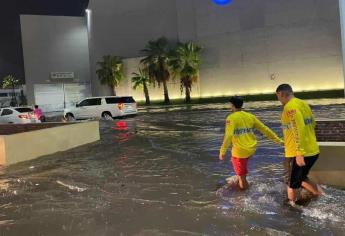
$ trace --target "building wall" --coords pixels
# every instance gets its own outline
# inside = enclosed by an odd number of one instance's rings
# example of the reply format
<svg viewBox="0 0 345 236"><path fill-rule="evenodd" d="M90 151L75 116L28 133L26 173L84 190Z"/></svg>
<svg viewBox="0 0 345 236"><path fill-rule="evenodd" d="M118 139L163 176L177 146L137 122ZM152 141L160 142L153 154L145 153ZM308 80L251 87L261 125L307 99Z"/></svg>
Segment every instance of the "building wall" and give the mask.
<svg viewBox="0 0 345 236"><path fill-rule="evenodd" d="M89 50L87 29L85 19L81 17L42 16L32 15L21 15L21 25L24 60L28 101L29 105L34 103L34 84L69 83L90 83L90 71ZM50 79L50 72L74 72L75 77L74 80L59 81Z"/></svg>
<svg viewBox="0 0 345 236"><path fill-rule="evenodd" d="M96 63L101 60L103 55L109 55L120 56L126 58L131 58L141 56L140 52L145 46L148 41L164 36L172 40L177 40L177 21L175 0L128 0L124 1L116 0L90 0L89 7L91 11L90 30L92 63L93 91L93 95L102 95L111 93L109 88L100 85L95 72L97 68Z"/></svg>
<svg viewBox="0 0 345 236"><path fill-rule="evenodd" d="M197 30L197 41L205 47L204 62L201 74L201 96L258 93L266 93L275 91L276 86L281 83L290 83L297 90L318 90L344 88L342 65L338 0L325 1L321 0L248 0L234 1L230 6L220 7L207 0L195 0L195 26Z"/></svg>
<svg viewBox="0 0 345 236"><path fill-rule="evenodd" d="M130 1L91 0L90 7L92 11L93 62L93 77L95 73L95 61L99 60L102 55L110 54L122 56L126 58L141 56L140 51L149 39L154 39L163 35L172 40L178 39L182 41L194 40L204 47L203 62L199 82L194 89L193 97L221 96L235 94L254 94L274 92L277 85L281 83L290 83L298 91L337 89L344 88L342 62L339 5L338 0L235 0L229 6L217 6L210 0L174 0L164 1L158 0ZM126 66L127 79L117 91L134 94L140 100L144 98L141 91L132 91L129 79L132 72L136 71L138 59L131 59ZM170 83L170 93L173 98L181 98L180 87L177 80ZM162 89L152 88L150 92L153 98L163 98ZM101 86L95 86L96 94L103 93ZM94 77L95 84L98 77Z"/></svg>

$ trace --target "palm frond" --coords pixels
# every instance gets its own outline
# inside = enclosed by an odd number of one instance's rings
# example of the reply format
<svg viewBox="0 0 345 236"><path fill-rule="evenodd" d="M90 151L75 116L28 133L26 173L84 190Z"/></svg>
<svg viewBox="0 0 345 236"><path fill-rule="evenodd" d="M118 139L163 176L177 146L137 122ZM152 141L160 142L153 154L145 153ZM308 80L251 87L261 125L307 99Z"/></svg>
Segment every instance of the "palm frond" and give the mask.
<svg viewBox="0 0 345 236"><path fill-rule="evenodd" d="M119 84L124 78L123 63L122 58L114 56L106 55L107 56L103 56L103 60L98 62L97 63L97 64L99 68L95 71L98 76L101 83L101 84L110 86L111 87L117 87Z"/></svg>
<svg viewBox="0 0 345 236"><path fill-rule="evenodd" d="M183 89L187 89L191 90L193 83L196 83L199 77L199 73L201 62L201 57L202 47L199 46L192 42L188 42L183 44L179 43L177 48L173 54L169 63L171 70L173 75L180 78L181 84L181 92L183 92Z"/></svg>

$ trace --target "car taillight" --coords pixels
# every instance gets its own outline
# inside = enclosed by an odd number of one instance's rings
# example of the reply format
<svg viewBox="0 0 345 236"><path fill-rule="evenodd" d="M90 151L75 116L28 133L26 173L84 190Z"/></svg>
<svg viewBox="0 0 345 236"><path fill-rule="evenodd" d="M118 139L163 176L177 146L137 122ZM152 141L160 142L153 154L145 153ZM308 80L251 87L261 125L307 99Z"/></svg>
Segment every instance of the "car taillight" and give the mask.
<svg viewBox="0 0 345 236"><path fill-rule="evenodd" d="M19 115L18 117L21 119L29 119L29 116L27 115Z"/></svg>
<svg viewBox="0 0 345 236"><path fill-rule="evenodd" d="M118 105L118 109L121 110L125 109L124 108L124 104L123 103L119 103Z"/></svg>

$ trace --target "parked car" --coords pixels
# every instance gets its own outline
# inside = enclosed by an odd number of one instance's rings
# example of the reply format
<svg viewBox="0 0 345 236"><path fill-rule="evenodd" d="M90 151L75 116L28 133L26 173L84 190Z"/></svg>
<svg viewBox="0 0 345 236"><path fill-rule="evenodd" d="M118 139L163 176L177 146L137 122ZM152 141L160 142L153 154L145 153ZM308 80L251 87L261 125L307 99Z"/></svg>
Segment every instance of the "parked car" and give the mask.
<svg viewBox="0 0 345 236"><path fill-rule="evenodd" d="M7 108L1 108L0 113L0 123L9 123L18 124L37 123L41 123L41 122L33 113L33 109L32 109L28 107L9 107Z"/></svg>
<svg viewBox="0 0 345 236"><path fill-rule="evenodd" d="M75 120L95 118L103 118L108 120L112 119L116 117L121 117L131 115L136 115L138 112L137 108L137 104L133 98L129 96L123 97L111 96L106 97L97 97L87 98L76 104L76 107L70 108L64 110L64 115L65 119L70 121Z"/></svg>

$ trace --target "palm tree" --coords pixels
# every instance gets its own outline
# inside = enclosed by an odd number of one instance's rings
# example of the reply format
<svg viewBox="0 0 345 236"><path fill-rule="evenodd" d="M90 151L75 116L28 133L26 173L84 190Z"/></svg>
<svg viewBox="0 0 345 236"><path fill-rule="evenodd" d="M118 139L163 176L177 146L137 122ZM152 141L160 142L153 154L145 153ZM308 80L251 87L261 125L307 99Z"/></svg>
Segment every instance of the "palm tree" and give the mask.
<svg viewBox="0 0 345 236"><path fill-rule="evenodd" d="M170 78L169 66L168 66L170 54L170 47L169 42L166 38L162 37L155 41L149 41L144 50L141 51L147 56L141 61L148 70L149 77L158 83L158 85L163 84L164 94L164 104L170 104L170 100L169 96L167 83Z"/></svg>
<svg viewBox="0 0 345 236"><path fill-rule="evenodd" d="M17 101L15 93L15 88L19 86L20 82L20 81L13 76L11 75L7 75L7 76L3 78L3 82L2 85L3 89L12 89L12 92L10 106L18 106Z"/></svg>
<svg viewBox="0 0 345 236"><path fill-rule="evenodd" d="M201 55L202 47L199 46L192 42L187 42L189 43L179 44L175 52L173 57L171 59L169 64L173 72L174 76L178 76L180 78L181 88L181 94L185 89L185 95L186 103L191 103L191 98L190 94L192 89L193 84L196 83L199 77L199 74L201 62Z"/></svg>
<svg viewBox="0 0 345 236"><path fill-rule="evenodd" d="M140 67L139 69L139 73L132 73L133 77L132 76L133 89L137 89L137 88L142 86L145 97L146 102L145 103L146 105L150 105L150 100L148 88L148 85L152 83L152 81L149 77L148 71L147 68L141 69Z"/></svg>
<svg viewBox="0 0 345 236"><path fill-rule="evenodd" d="M97 62L97 65L100 67L96 72L102 85L106 85L110 87L112 95L116 96L116 93L115 88L119 85L120 81L124 78L123 66L123 62L121 58L120 57L107 55L108 56L103 56L103 61Z"/></svg>

